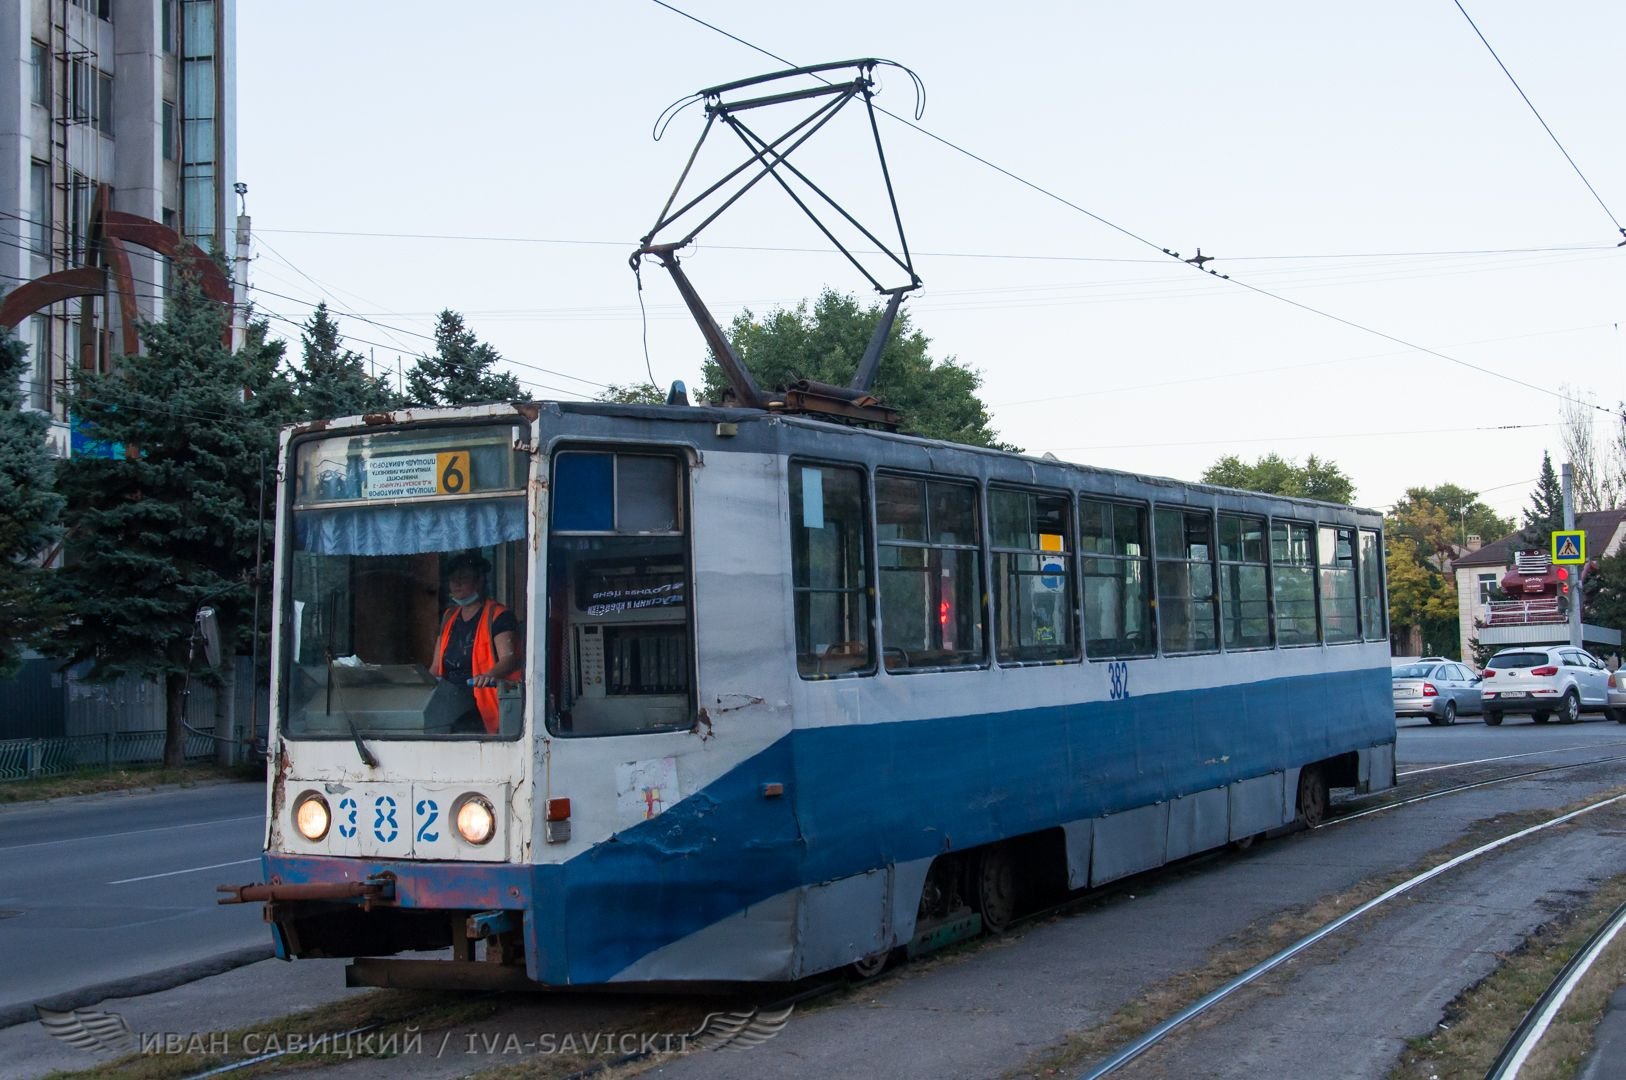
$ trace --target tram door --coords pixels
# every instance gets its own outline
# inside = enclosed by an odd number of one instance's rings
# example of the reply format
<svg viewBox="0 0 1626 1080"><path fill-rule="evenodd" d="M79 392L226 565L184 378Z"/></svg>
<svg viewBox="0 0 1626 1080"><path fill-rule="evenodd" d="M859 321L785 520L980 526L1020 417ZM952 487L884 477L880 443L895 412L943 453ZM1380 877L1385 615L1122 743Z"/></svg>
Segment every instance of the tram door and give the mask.
<svg viewBox="0 0 1626 1080"><path fill-rule="evenodd" d="M676 456L628 451L562 451L555 457L549 557L549 655L555 659L550 671L550 725L563 734L614 734L688 727L692 722L690 602L690 571L682 494L685 463Z"/></svg>

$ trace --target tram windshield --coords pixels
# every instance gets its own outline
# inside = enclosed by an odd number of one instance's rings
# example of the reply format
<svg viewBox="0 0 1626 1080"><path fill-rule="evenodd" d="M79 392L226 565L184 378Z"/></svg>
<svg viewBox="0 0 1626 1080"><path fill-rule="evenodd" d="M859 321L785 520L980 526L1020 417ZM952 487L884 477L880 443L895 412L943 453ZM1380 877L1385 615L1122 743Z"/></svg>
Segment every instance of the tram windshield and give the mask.
<svg viewBox="0 0 1626 1080"><path fill-rule="evenodd" d="M527 567L525 556L527 455L514 449L522 429L505 424L381 432L320 438L296 444L293 466L291 556L286 568L282 712L284 733L295 738L511 738L519 735L523 705L522 636L526 621Z"/></svg>

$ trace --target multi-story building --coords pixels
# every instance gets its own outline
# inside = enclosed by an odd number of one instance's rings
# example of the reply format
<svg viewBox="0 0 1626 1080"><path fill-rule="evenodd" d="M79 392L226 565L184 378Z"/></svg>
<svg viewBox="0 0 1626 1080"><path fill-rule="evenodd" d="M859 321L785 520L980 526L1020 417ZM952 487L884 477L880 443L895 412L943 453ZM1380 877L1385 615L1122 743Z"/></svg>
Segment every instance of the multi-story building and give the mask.
<svg viewBox="0 0 1626 1080"><path fill-rule="evenodd" d="M235 0L12 0L0 3L0 293L96 263L103 256L92 242L100 192L111 209L177 231L206 251L235 256ZM26 406L51 414L53 444L62 455L69 452L70 432L60 393L71 369L107 370L127 346L114 328L134 325L123 308L133 302L136 319L159 318L168 270L166 258L141 241L120 252L123 287L54 302L27 315L15 328L31 347L32 368L25 377Z"/></svg>

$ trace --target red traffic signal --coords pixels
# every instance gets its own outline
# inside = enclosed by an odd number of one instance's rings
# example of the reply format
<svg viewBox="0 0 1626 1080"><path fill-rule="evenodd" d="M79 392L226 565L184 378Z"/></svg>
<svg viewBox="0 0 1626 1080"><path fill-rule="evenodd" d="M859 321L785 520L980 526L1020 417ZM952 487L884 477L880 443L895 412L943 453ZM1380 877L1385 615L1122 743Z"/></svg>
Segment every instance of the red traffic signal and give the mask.
<svg viewBox="0 0 1626 1080"><path fill-rule="evenodd" d="M1558 566L1556 569L1556 575L1559 581L1559 595L1567 595L1569 591L1569 582L1568 584L1569 571L1566 566Z"/></svg>

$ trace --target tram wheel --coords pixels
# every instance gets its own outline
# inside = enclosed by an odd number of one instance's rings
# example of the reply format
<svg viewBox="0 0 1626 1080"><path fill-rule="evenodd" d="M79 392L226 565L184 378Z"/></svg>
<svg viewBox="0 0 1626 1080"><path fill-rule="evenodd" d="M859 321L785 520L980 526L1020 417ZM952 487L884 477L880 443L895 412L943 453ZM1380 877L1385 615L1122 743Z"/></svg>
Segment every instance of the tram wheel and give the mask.
<svg viewBox="0 0 1626 1080"><path fill-rule="evenodd" d="M1305 766L1300 772L1298 787L1297 805L1299 821L1309 830L1320 826L1325 819L1330 800L1328 785L1322 771L1317 766Z"/></svg>
<svg viewBox="0 0 1626 1080"><path fill-rule="evenodd" d="M848 964L848 971L858 980L865 981L879 976L888 966L892 956L892 950L884 948L874 953Z"/></svg>
<svg viewBox="0 0 1626 1080"><path fill-rule="evenodd" d="M1017 871L1008 847L1002 845L985 850L977 861L974 873L974 891L976 907L985 928L991 933L999 933L1006 929L1015 918L1017 906Z"/></svg>

